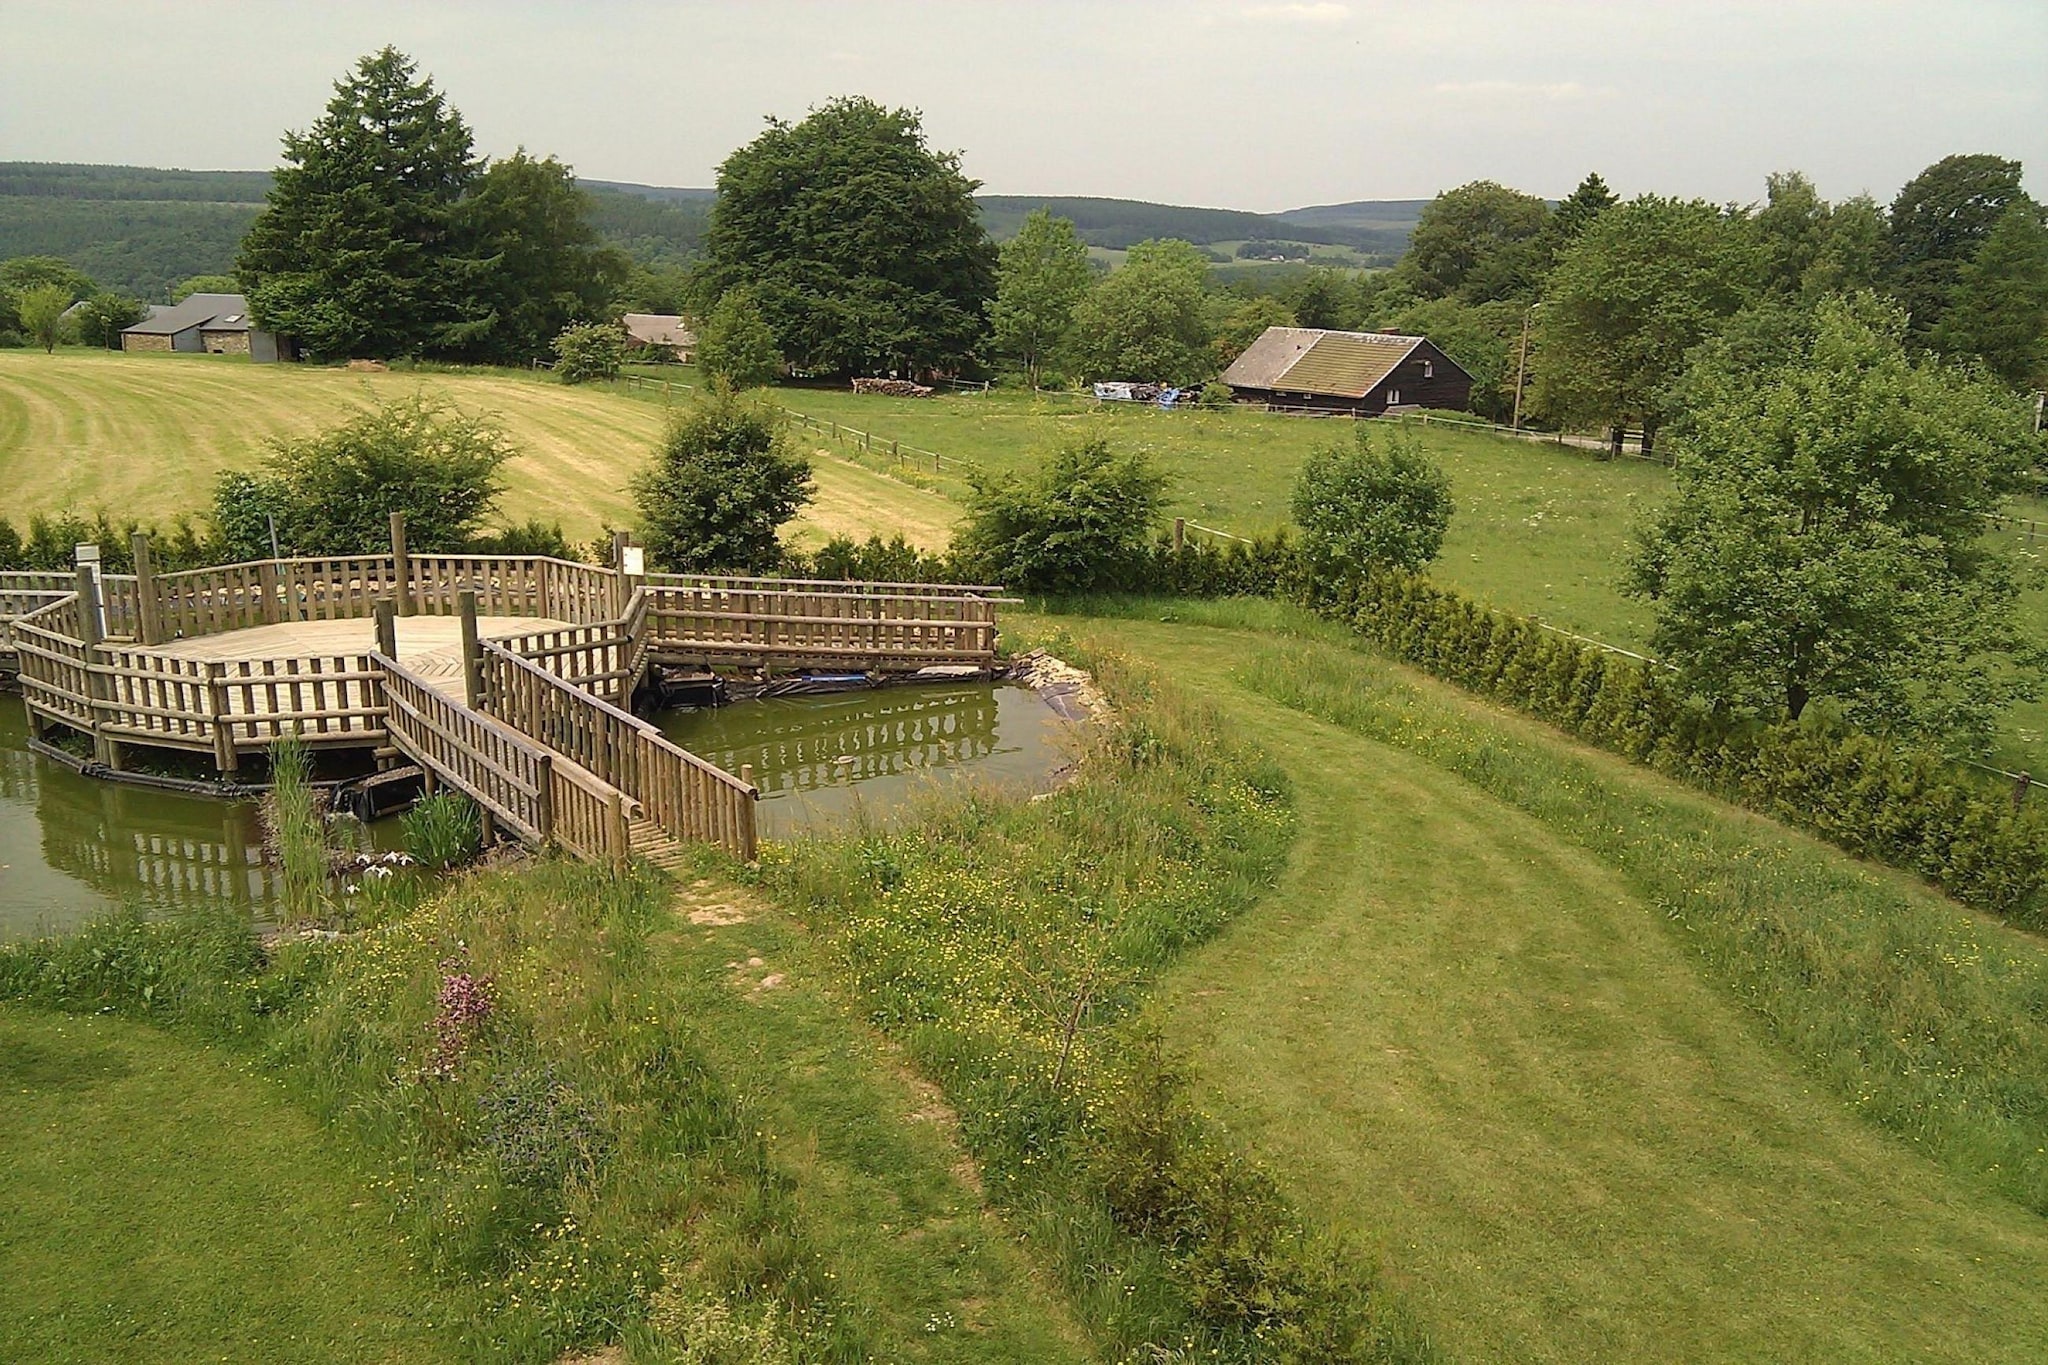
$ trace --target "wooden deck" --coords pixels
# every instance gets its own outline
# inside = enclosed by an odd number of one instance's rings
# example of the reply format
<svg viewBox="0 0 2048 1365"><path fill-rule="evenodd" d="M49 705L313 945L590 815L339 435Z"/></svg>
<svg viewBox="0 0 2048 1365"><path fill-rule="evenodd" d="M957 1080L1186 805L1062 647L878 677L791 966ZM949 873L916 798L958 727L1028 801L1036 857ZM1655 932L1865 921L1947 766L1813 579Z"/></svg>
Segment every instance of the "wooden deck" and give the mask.
<svg viewBox="0 0 2048 1365"><path fill-rule="evenodd" d="M65 728L91 737L97 762L118 769L135 748L208 753L223 776L289 734L314 747L372 749L386 760L399 753L470 797L517 836L603 862L641 855L672 862L686 842L712 843L748 860L755 855L754 787L748 773L730 774L679 748L629 711L634 691L654 662L670 660L749 668L825 667L837 670L995 662L995 588L646 575L537 556L408 555L401 522L394 522L392 554L260 561L155 575L144 536L134 544L135 574L0 575L0 645L12 644L33 729Z"/></svg>

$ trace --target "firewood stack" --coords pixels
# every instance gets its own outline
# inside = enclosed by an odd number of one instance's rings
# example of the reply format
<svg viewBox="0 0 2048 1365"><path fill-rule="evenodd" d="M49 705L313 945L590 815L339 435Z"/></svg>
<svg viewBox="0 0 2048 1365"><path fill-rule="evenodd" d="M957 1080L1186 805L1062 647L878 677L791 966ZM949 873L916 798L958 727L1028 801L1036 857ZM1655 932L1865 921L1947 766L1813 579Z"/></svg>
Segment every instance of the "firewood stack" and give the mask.
<svg viewBox="0 0 2048 1365"><path fill-rule="evenodd" d="M873 394L896 397L924 398L932 396L934 389L904 380L877 378L855 378L852 383L855 394Z"/></svg>

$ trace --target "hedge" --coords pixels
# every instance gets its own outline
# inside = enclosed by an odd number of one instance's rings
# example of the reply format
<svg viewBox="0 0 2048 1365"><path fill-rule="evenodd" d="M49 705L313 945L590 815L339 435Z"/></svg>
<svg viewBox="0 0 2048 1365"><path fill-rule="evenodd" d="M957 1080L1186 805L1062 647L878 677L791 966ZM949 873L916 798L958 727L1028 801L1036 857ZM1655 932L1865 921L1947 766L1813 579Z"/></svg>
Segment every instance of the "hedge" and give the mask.
<svg viewBox="0 0 2048 1365"><path fill-rule="evenodd" d="M1295 593L1312 609L1351 628L1388 654L1597 745L1765 814L1807 829L1850 852L1920 874L1963 903L2035 928L2048 926L2048 811L1958 777L1940 756L1841 728L1820 717L1770 724L1717 714L1687 694L1675 675L1661 665L1605 650L1489 608L1418 575L1378 570L1337 582L1294 582Z"/></svg>

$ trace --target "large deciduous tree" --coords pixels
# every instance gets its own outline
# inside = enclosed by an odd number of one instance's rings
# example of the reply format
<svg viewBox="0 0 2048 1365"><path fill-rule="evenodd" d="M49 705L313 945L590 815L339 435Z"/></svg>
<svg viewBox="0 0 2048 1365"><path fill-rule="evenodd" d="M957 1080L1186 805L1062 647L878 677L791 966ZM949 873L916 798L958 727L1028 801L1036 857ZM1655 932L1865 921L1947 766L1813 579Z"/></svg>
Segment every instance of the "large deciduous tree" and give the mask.
<svg viewBox="0 0 2048 1365"><path fill-rule="evenodd" d="M2014 624L2015 583L2011 561L1983 537L1983 515L1998 508L2029 456L2028 415L2013 396L1938 360L1907 356L1902 314L1868 294L1824 300L1802 326L1774 329L1769 365L1718 341L1703 348L1687 386L1694 403L1675 432L1677 496L1646 529L1629 585L1658 606L1653 645L1701 695L1727 710L1794 719L1823 698L1850 721L1871 729L1981 742L2001 707L2030 690L2027 668L2040 660Z"/></svg>
<svg viewBox="0 0 2048 1365"><path fill-rule="evenodd" d="M1648 439L1663 422L1670 408L1670 391L1689 351L1746 302L1751 286L1751 236L1710 203L1644 196L1602 213L1558 261L1538 315L1532 359L1537 407L1567 425L1620 427L1632 421L1641 423Z"/></svg>
<svg viewBox="0 0 2048 1365"><path fill-rule="evenodd" d="M1183 241L1168 239L1141 242L1130 248L1124 263L1099 283L1075 310L1076 353L1087 377L1189 385L1214 374L1213 343L1204 290L1208 262L1194 246Z"/></svg>
<svg viewBox="0 0 2048 1365"><path fill-rule="evenodd" d="M94 292L96 285L90 277L60 258L45 256L22 256L0 261L0 332L23 330L18 307L20 299L30 290L40 286L57 286L65 295L65 306Z"/></svg>
<svg viewBox="0 0 2048 1365"><path fill-rule="evenodd" d="M475 179L460 206L460 231L478 265L464 290L460 319L443 331L451 351L470 359L516 364L546 353L554 337L572 322L603 319L631 267L625 254L603 244L590 218L588 196L577 187L571 169L553 157L533 158L522 148L511 157L493 162Z"/></svg>
<svg viewBox="0 0 2048 1365"><path fill-rule="evenodd" d="M33 286L18 295L14 305L24 333L48 352L52 352L59 339L64 315L73 301L68 292L58 284L46 283Z"/></svg>
<svg viewBox="0 0 2048 1365"><path fill-rule="evenodd" d="M751 288L776 334L779 350L795 367L812 372L951 371L971 364L984 335L986 307L995 293L996 252L981 223L972 195L979 183L962 174L958 155L930 149L917 114L849 96L829 102L795 125L771 119L766 133L731 154L720 167L702 282L710 299L742 284Z"/></svg>
<svg viewBox="0 0 2048 1365"><path fill-rule="evenodd" d="M1439 194L1423 210L1395 273L1421 298L1454 296L1470 304L1528 295L1539 285L1544 264L1544 236L1550 213L1543 199L1488 181L1476 181Z"/></svg>
<svg viewBox="0 0 2048 1365"><path fill-rule="evenodd" d="M2021 197L2022 163L1992 154L1951 155L1929 166L1900 189L1890 210L1889 239L1896 274L1894 290L1910 311L1910 335L1917 344L1926 344L1940 323L1962 266L1974 256L2007 208Z"/></svg>
<svg viewBox="0 0 2048 1365"><path fill-rule="evenodd" d="M1037 209L1028 214L1017 236L1001 246L996 297L990 312L996 356L1023 365L1029 384L1036 389L1049 360L1065 346L1071 333L1075 308L1088 291L1092 280L1086 248L1070 220L1052 215L1049 210Z"/></svg>
<svg viewBox="0 0 2048 1365"><path fill-rule="evenodd" d="M467 124L409 58L388 47L360 60L308 131L285 134L285 156L263 210L243 240L236 271L260 323L293 336L319 356L382 358L452 349L449 331L462 320L459 308L485 271L467 243L459 202L482 170Z"/></svg>

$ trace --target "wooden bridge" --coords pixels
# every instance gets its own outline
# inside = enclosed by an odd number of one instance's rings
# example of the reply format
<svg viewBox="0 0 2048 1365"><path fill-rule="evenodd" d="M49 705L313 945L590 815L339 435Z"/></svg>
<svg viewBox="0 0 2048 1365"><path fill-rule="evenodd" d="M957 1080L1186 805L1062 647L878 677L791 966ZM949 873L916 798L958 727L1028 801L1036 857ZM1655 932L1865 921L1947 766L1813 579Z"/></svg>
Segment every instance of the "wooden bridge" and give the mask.
<svg viewBox="0 0 2048 1365"><path fill-rule="evenodd" d="M318 748L365 748L407 760L474 799L493 821L527 842L557 845L585 859L615 861L640 853L666 861L684 842L714 843L749 861L756 855L755 788L746 772L733 776L685 751L630 711L633 693L656 663L728 668L915 668L938 664L992 665L996 658L995 588L630 573L547 557L410 555L396 517L391 555L263 560L162 575L153 571L146 537L135 539L135 573L0 574L0 664L13 656L34 734L64 729L91 737L96 761L118 771L138 746L204 753L224 776L289 733Z"/></svg>

